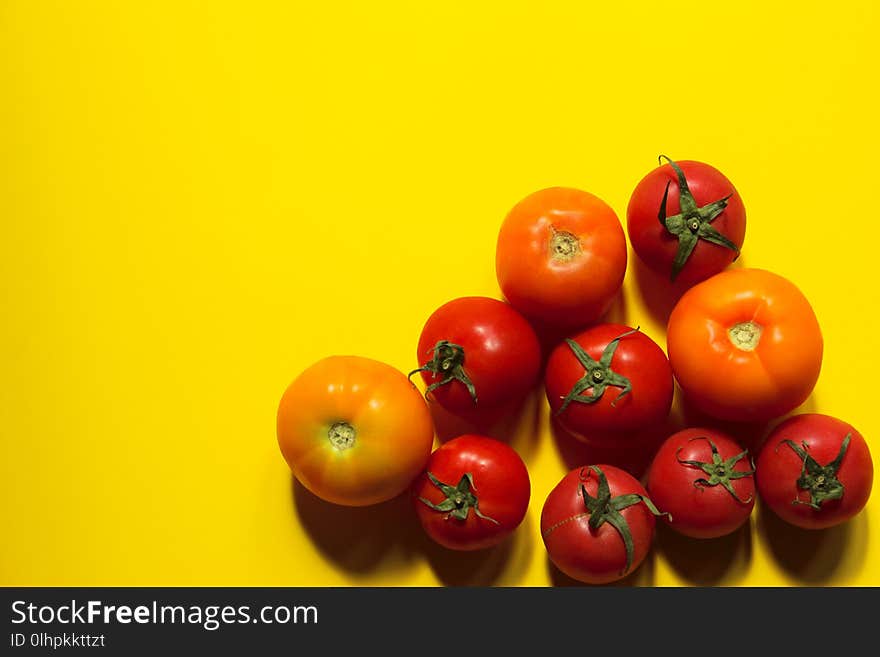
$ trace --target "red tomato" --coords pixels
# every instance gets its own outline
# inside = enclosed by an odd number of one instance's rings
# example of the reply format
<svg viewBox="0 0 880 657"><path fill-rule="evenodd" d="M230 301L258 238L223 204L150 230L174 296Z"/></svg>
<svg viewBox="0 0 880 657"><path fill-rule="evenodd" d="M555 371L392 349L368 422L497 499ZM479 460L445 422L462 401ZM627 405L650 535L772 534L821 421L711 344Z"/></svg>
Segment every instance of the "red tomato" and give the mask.
<svg viewBox="0 0 880 657"><path fill-rule="evenodd" d="M754 506L754 465L747 450L739 446L734 439L715 429L691 428L675 433L665 441L656 454L648 471L647 488L652 500L658 508L672 515L665 522L679 533L696 538L714 538L731 533L747 521Z"/></svg>
<svg viewBox="0 0 880 657"><path fill-rule="evenodd" d="M593 465L573 470L567 474L551 492L545 502L541 518L542 536L551 561L566 575L583 582L593 584L603 584L619 579L640 565L650 549L655 529L655 515L661 515L648 497L645 490L633 476L618 468L607 465Z"/></svg>
<svg viewBox="0 0 880 657"><path fill-rule="evenodd" d="M731 182L718 170L707 164L695 161L673 162L667 158L668 163L653 170L638 183L630 199L627 210L627 229L634 251L649 268L688 287L721 271L737 258L745 237L746 215L742 200Z"/></svg>
<svg viewBox="0 0 880 657"><path fill-rule="evenodd" d="M458 413L473 410L475 406L492 407L522 397L537 383L541 362L540 346L537 337L528 322L507 303L484 297L463 297L446 303L431 315L424 326L419 340L417 356L422 366L411 373L420 372L427 387L426 393L447 410Z"/></svg>
<svg viewBox="0 0 880 657"><path fill-rule="evenodd" d="M526 514L530 496L530 483L526 467L516 451L507 445L491 438L471 434L458 437L446 443L433 453L424 472L414 484L414 503L421 524L430 537L444 547L457 550L475 550L497 545L517 528Z"/></svg>
<svg viewBox="0 0 880 657"><path fill-rule="evenodd" d="M562 343L550 355L545 374L545 390L553 413L563 428L586 442L607 446L630 438L632 432L662 421L669 413L673 397L673 380L670 365L662 349L647 336L636 329L616 324L604 324L589 329Z"/></svg>
<svg viewBox="0 0 880 657"><path fill-rule="evenodd" d="M527 316L552 326L579 327L595 322L607 311L623 282L627 259L626 241L619 219L607 203L590 193L575 189L555 187L533 193L522 200L508 214L499 232L496 251L496 274L503 294L514 307Z"/></svg>
<svg viewBox="0 0 880 657"><path fill-rule="evenodd" d="M826 415L816 414L802 414L790 418L781 424L771 433L762 449L757 462L757 487L763 502L785 521L806 529L820 529L840 524L857 514L865 505L870 495L873 478L873 465L867 444L861 434L848 423Z"/></svg>

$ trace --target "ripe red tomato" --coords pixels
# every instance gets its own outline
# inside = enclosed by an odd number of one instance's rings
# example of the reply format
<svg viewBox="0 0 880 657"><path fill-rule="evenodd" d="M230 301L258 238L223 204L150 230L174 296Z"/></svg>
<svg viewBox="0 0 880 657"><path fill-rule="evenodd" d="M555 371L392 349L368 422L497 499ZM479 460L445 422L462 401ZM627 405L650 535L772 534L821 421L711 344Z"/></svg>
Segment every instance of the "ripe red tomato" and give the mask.
<svg viewBox="0 0 880 657"><path fill-rule="evenodd" d="M523 396L537 383L541 363L540 344L530 324L507 303L484 297L462 297L444 304L429 317L423 328L418 345L417 357L422 366L409 374L420 372L427 387L426 394L452 413L472 411L477 405L490 408Z"/></svg>
<svg viewBox="0 0 880 657"><path fill-rule="evenodd" d="M865 505L870 495L873 478L873 465L867 444L861 434L848 423L826 415L816 414L802 414L790 418L781 424L770 434L761 451L757 463L757 487L763 502L785 521L806 529L820 529L840 524L857 514Z"/></svg>
<svg viewBox="0 0 880 657"><path fill-rule="evenodd" d="M742 200L733 185L720 171L705 163L694 161L673 162L667 158L668 162L647 174L637 185L630 199L627 210L627 229L634 251L649 268L688 287L721 271L737 258L745 237L746 215Z"/></svg>
<svg viewBox="0 0 880 657"><path fill-rule="evenodd" d="M657 507L672 516L665 520L669 526L680 533L695 538L713 538L729 534L748 520L754 506L754 464L747 450L739 446L733 438L717 430L701 428L690 428L675 433L665 441L655 455L647 475L647 490Z"/></svg>
<svg viewBox="0 0 880 657"><path fill-rule="evenodd" d="M688 400L698 409L711 416L731 421L765 421L788 413L806 400L818 379L822 363L823 339L817 319L807 299L791 282L776 274L764 270L742 268L725 271L689 289L673 309L667 328L667 347L674 374Z"/></svg>
<svg viewBox="0 0 880 657"><path fill-rule="evenodd" d="M626 326L615 324L603 324L589 329L558 345L549 358L545 374L546 395L553 413L563 429L587 442L602 446L618 445L632 437L632 432L662 421L669 413L673 397L673 381L671 367L662 349L644 333Z"/></svg>
<svg viewBox="0 0 880 657"><path fill-rule="evenodd" d="M454 550L475 550L497 545L517 528L526 514L530 496L530 482L526 467L516 451L507 445L491 438L471 434L458 437L446 443L433 453L424 472L414 483L413 498L418 517L427 534L440 545Z"/></svg>
<svg viewBox="0 0 880 657"><path fill-rule="evenodd" d="M542 536L551 561L566 575L583 582L593 584L603 584L619 579L640 565L650 549L655 529L655 515L660 515L640 483L629 473L610 465L592 465L570 471L551 492L544 503L541 519Z"/></svg>
<svg viewBox="0 0 880 657"><path fill-rule="evenodd" d="M619 219L610 206L594 195L577 189L555 187L536 192L521 200L506 216L499 233L496 251L496 274L503 294L511 304L526 316L552 326L572 328L585 326L596 321L607 311L623 282L627 259L626 241Z"/></svg>

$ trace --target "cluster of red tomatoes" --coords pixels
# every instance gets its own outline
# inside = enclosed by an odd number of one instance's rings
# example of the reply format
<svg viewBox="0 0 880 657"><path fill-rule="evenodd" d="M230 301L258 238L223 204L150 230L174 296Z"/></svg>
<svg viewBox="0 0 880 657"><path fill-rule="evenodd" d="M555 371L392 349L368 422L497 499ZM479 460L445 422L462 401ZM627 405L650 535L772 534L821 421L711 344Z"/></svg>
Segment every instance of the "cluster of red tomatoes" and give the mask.
<svg viewBox="0 0 880 657"><path fill-rule="evenodd" d="M455 415L471 416L516 404L543 381L554 423L587 444L655 452L643 483L620 466L588 463L568 473L545 498L540 531L552 562L566 574L589 584L614 581L636 568L650 551L657 516L687 537L708 538L729 534L748 520L757 494L781 519L804 528L823 528L845 521L865 507L872 484L872 462L864 438L851 425L823 414L792 416L769 434L756 458L729 436L714 428L686 428L659 445L644 438L670 414L675 379L689 403L710 417L735 421L767 421L789 413L808 398L820 374L823 345L819 324L808 301L793 283L769 271L725 268L737 258L745 236L745 209L736 189L720 171L700 162L673 162L669 159L638 183L627 209L627 228L633 249L648 267L666 276L684 292L671 313L667 328L667 353L638 328L601 322L622 286L627 263L626 236L614 211L595 195L575 189L549 188L521 200L504 220L497 242L496 273L506 302L480 297L455 298L435 311L426 322L417 345L418 364L428 401ZM449 549L472 550L494 546L517 529L527 510L531 489L527 468L515 450L497 439L470 434L451 439L432 453L434 430L429 410L419 391L397 369L363 357L328 357L305 370L286 390L278 409L277 432L282 453L299 481L322 499L345 505L372 505L411 489L416 513L429 536ZM535 327L565 335L544 358Z"/></svg>

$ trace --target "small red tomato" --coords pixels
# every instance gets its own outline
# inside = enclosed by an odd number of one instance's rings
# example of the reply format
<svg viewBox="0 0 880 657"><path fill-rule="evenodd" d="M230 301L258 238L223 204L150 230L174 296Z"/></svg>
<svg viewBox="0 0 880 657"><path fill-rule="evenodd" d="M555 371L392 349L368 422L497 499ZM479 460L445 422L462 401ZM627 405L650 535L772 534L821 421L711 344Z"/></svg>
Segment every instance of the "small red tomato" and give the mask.
<svg viewBox="0 0 880 657"><path fill-rule="evenodd" d="M447 548L458 550L473 550L487 548L498 544L517 528L526 514L530 496L530 483L526 467L516 451L507 445L491 438L469 434L450 440L433 453L424 472L416 481L413 488L416 512L425 531L433 540Z"/></svg>
<svg viewBox="0 0 880 657"><path fill-rule="evenodd" d="M870 495L873 478L873 465L867 444L861 434L848 423L826 415L816 414L802 414L790 418L781 424L770 434L759 455L757 462L757 487L763 502L786 522L807 529L821 529L839 524L856 515L865 505Z"/></svg>
<svg viewBox="0 0 880 657"><path fill-rule="evenodd" d="M610 465L593 465L573 470L565 476L551 492L544 503L541 519L542 536L551 561L566 575L588 584L603 584L619 579L640 565L650 550L655 528L655 516L660 514L639 482L625 471Z"/></svg>
<svg viewBox="0 0 880 657"><path fill-rule="evenodd" d="M502 224L496 245L496 276L505 298L517 309L530 318L554 327L577 328L595 322L607 311L623 283L627 260L626 240L620 221L611 207L595 195L578 189L555 187L538 191L524 198L512 208Z"/></svg>
<svg viewBox="0 0 880 657"><path fill-rule="evenodd" d="M540 345L534 331L526 320L507 303L484 297L462 297L444 304L429 317L419 339L417 357L423 365L409 374L420 372L427 387L426 393L444 408L452 412L468 412L478 407L489 408L523 397L538 382L541 362Z"/></svg>
<svg viewBox="0 0 880 657"><path fill-rule="evenodd" d="M731 182L718 170L707 164L695 161L674 162L666 158L668 162L647 174L636 186L627 207L627 229L634 251L650 269L687 287L720 272L738 257L745 236L746 216L742 200Z"/></svg>
<svg viewBox="0 0 880 657"><path fill-rule="evenodd" d="M662 421L669 413L673 397L673 379L670 365L662 349L640 330L616 324L604 324L589 329L557 346L550 356L545 373L546 394L552 411L563 428L586 442L602 446L619 445L633 432Z"/></svg>
<svg viewBox="0 0 880 657"><path fill-rule="evenodd" d="M733 438L715 429L691 428L676 432L664 442L654 457L647 476L647 489L656 507L672 515L665 522L679 533L696 538L716 538L731 533L748 520L754 506L754 465L747 450L739 446Z"/></svg>

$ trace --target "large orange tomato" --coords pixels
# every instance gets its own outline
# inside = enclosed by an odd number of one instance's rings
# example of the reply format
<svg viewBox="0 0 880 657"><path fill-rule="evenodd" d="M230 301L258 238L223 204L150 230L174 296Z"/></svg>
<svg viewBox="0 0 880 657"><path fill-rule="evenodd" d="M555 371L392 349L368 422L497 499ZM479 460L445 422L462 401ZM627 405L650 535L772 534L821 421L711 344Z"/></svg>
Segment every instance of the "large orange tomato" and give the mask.
<svg viewBox="0 0 880 657"><path fill-rule="evenodd" d="M535 192L522 200L510 211L500 229L496 250L496 274L502 292L511 305L523 314L552 326L574 328L596 322L609 307L623 282L627 261L627 251L624 233L618 218L610 206L594 195L578 189L555 187Z"/></svg>
<svg viewBox="0 0 880 657"><path fill-rule="evenodd" d="M422 470L430 456L433 443L433 426L428 408L420 393L401 372L381 362L357 356L332 356L319 361L302 372L288 387L281 399L277 415L277 438L283 455L297 479L312 492L326 501L349 506L363 506L391 499L405 490Z"/></svg>
<svg viewBox="0 0 880 657"><path fill-rule="evenodd" d="M768 271L753 269L739 269L722 272L691 288L680 300L670 316L667 333L668 353L673 372L688 399L699 409L712 416L727 420L764 421L787 413L805 401L812 391L820 372L823 349L823 339L817 319L808 301L795 285L784 278Z"/></svg>

